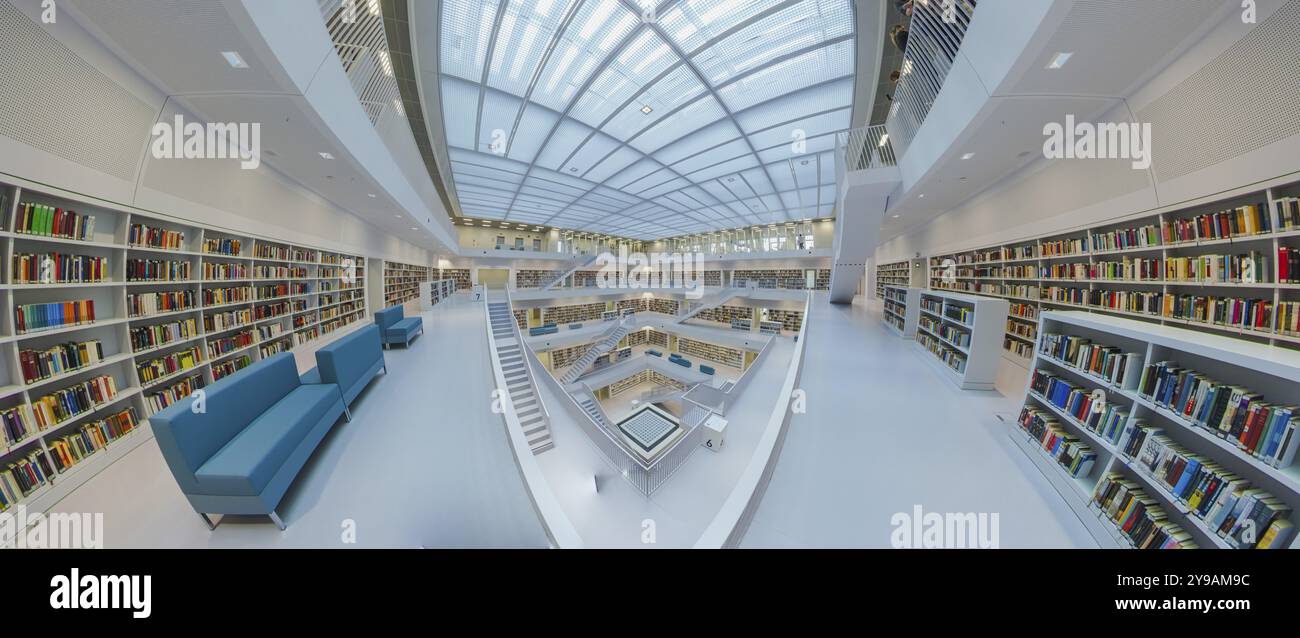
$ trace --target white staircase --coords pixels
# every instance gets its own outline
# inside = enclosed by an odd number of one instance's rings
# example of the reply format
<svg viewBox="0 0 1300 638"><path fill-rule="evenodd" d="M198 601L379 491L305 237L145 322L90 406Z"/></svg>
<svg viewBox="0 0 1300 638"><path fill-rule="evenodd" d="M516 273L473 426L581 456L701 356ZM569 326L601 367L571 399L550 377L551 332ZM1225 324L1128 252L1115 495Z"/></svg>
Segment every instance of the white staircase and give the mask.
<svg viewBox="0 0 1300 638"><path fill-rule="evenodd" d="M590 395L578 397L578 404L591 418L595 422L605 429L612 429L613 425L607 419L604 413L595 403L593 399Z"/></svg>
<svg viewBox="0 0 1300 638"><path fill-rule="evenodd" d="M571 274L582 268L588 267L598 259L598 254L577 259L571 267L550 279L542 286L542 290L551 290Z"/></svg>
<svg viewBox="0 0 1300 638"><path fill-rule="evenodd" d="M515 320L508 303L490 302L488 307L494 339L496 343L498 357L507 386L506 390L509 395L525 436L534 454L539 454L554 447L546 415L543 410L526 361L526 353L516 338L515 328L512 324Z"/></svg>
<svg viewBox="0 0 1300 638"><path fill-rule="evenodd" d="M572 383L582 376L597 358L614 348L622 339L628 331L623 321L619 321L602 335L602 339L590 347L579 360L577 360L561 379L562 383L566 385Z"/></svg>
<svg viewBox="0 0 1300 638"><path fill-rule="evenodd" d="M732 287L723 289L699 300L688 300L686 310L678 316L675 323L681 323L695 316L700 312L704 310L717 307L732 299L746 290L745 288L736 288Z"/></svg>

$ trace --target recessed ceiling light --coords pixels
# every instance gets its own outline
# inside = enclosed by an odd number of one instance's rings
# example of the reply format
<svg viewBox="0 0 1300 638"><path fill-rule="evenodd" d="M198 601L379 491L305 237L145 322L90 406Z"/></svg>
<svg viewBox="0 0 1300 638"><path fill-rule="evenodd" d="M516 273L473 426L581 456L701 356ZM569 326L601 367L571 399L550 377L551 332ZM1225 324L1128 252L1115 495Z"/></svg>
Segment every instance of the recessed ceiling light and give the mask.
<svg viewBox="0 0 1300 638"><path fill-rule="evenodd" d="M416 227L411 227L411 230L416 231L414 230L418 230L418 228Z"/></svg>
<svg viewBox="0 0 1300 638"><path fill-rule="evenodd" d="M367 196L370 198L376 198L376 195L372 193L367 193Z"/></svg>
<svg viewBox="0 0 1300 638"><path fill-rule="evenodd" d="M1062 68L1071 57L1074 52L1058 52L1046 67L1047 69L1054 70Z"/></svg>
<svg viewBox="0 0 1300 638"><path fill-rule="evenodd" d="M328 160L332 160L335 158L334 157L331 153L327 152L320 152L319 155L324 159Z"/></svg>
<svg viewBox="0 0 1300 638"><path fill-rule="evenodd" d="M900 216L901 215L895 214L891 216L894 218L899 218Z"/></svg>
<svg viewBox="0 0 1300 638"><path fill-rule="evenodd" d="M975 153L971 152L970 152L963 154L961 157L962 160L967 160L975 156Z"/></svg>
<svg viewBox="0 0 1300 638"><path fill-rule="evenodd" d="M918 198L924 198L925 196L925 194L921 193L923 194L919 194Z"/></svg>
<svg viewBox="0 0 1300 638"><path fill-rule="evenodd" d="M231 67L235 68L244 69L248 68L247 64L239 53L234 51L222 51L221 54Z"/></svg>
<svg viewBox="0 0 1300 638"><path fill-rule="evenodd" d="M652 112L653 108L648 105L644 105L641 110L644 114L648 114Z"/></svg>

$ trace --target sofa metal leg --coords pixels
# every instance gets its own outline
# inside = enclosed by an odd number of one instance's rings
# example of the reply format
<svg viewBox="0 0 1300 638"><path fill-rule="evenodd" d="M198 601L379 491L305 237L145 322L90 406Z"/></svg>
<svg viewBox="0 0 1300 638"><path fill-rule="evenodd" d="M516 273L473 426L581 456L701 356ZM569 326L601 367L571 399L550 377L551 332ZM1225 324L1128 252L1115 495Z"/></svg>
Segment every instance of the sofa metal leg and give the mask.
<svg viewBox="0 0 1300 638"><path fill-rule="evenodd" d="M210 517L205 513L198 513L212 532L216 529L218 523L214 523Z"/></svg>
<svg viewBox="0 0 1300 638"><path fill-rule="evenodd" d="M345 406L345 418L347 422L351 422L352 418L350 411L350 409L346 404Z"/></svg>
<svg viewBox="0 0 1300 638"><path fill-rule="evenodd" d="M286 530L286 526L275 511L270 511L269 516L273 523L282 531Z"/></svg>

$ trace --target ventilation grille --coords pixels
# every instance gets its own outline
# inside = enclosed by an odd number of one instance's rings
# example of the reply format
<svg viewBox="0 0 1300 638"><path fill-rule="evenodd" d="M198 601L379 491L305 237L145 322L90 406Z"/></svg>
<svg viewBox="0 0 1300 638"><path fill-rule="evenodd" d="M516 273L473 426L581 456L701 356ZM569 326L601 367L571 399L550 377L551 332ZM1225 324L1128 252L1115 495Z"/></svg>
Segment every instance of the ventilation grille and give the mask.
<svg viewBox="0 0 1300 638"><path fill-rule="evenodd" d="M140 135L152 126L154 113L150 107L100 72L61 43L6 0L0 0L0 75L0 134L73 162L125 180L133 180L144 140Z"/></svg>
<svg viewBox="0 0 1300 638"><path fill-rule="evenodd" d="M1151 123L1154 166L1158 181L1164 182L1239 156L1300 133L1300 74L1295 61L1300 58L1300 0L1291 0L1230 47L1225 52L1167 93L1137 113L1138 122Z"/></svg>

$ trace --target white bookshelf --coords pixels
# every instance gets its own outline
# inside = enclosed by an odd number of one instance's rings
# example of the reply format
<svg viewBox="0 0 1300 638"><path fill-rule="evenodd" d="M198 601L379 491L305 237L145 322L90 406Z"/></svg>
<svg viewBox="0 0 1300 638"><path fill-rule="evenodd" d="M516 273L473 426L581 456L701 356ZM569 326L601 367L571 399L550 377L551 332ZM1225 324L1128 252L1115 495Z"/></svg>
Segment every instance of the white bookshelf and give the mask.
<svg viewBox="0 0 1300 638"><path fill-rule="evenodd" d="M940 373L962 389L991 390L995 387L998 361L1001 357L1002 337L1007 319L1008 303L1004 300L940 291L919 291L917 324L914 338L922 357L935 365Z"/></svg>
<svg viewBox="0 0 1300 638"><path fill-rule="evenodd" d="M1169 360L1219 382L1252 390L1274 405L1285 405L1300 395L1300 352L1200 331L1078 311L1047 311L1040 316L1039 339L1031 365L1031 376L1025 390L1024 406L1046 413L1063 431L1088 445L1098 458L1088 473L1075 479L1043 449L1042 444L1016 423L1009 424L1009 436L1021 448L1103 547L1132 548L1132 543L1092 501L1101 478L1113 472L1135 483L1163 510L1168 520L1190 535L1200 548L1232 548L1223 536L1139 460L1140 452L1130 457L1130 438L1140 425L1158 428L1175 444L1270 493L1291 508L1290 522L1300 525L1300 464L1280 468L1244 449L1233 440L1159 404L1139 392L1144 366ZM1033 390L1033 371L1043 370L1088 393L1098 390L1104 393L1106 404L1127 412L1120 433L1108 436L1104 426L1094 428ZM1110 380L1043 351L1046 335L1072 335L1137 356L1138 367L1130 367L1122 379ZM1296 549L1300 544L1294 537L1287 545Z"/></svg>
<svg viewBox="0 0 1300 638"><path fill-rule="evenodd" d="M364 259L360 256L238 233L90 201L53 189L46 191L0 183L3 204L0 243L6 265L0 283L0 409L29 410L41 397L105 375L113 379L116 395L40 429L33 418L30 435L15 441L0 435L0 470L37 452L50 456L53 444L89 425L129 409L134 412L136 427L61 472L50 473L46 484L16 501L32 511L43 511L107 466L152 436L148 421L155 395L172 392L171 402L275 352L317 347L340 329L366 318ZM99 257L108 261L100 279L64 282L44 276L22 281L14 268L15 256L49 254ZM57 374L26 380L23 369L23 351L44 351L61 344L97 341L104 356L100 360ZM94 217L93 230L80 239L18 227L23 204L36 204ZM19 330L20 307L26 304L79 302L94 301L94 320L37 330ZM145 381L139 367L153 360L169 357L197 348L188 366ZM129 271L128 261L151 260L165 267L166 276L140 276ZM140 227L176 234L154 243L132 232ZM138 301L166 297L178 305L141 310ZM178 327L160 339L163 327Z"/></svg>
<svg viewBox="0 0 1300 638"><path fill-rule="evenodd" d="M923 290L917 288L894 285L885 285L883 289L882 306L882 317L886 326L905 339L911 339L915 336L919 312L919 297Z"/></svg>
<svg viewBox="0 0 1300 638"><path fill-rule="evenodd" d="M1300 349L1300 334L1277 321L1285 306L1292 313L1300 300L1300 289L1294 269L1284 281L1279 263L1279 251L1300 249L1300 226L1284 217L1283 210L1295 210L1300 183L1279 182L1269 187L1253 190L1241 189L1232 196L1193 205L1131 215L1119 219L1060 232L928 257L928 287L1002 298L1030 305L1039 310L1078 310L1145 320L1162 325L1183 326L1256 342ZM1263 258L1265 266L1252 283L1234 275L1212 280L1169 276L1167 269L1172 260L1220 255L1239 256L1254 253ZM1226 236L1202 236L1198 230L1188 235L1173 232L1177 225L1201 215L1251 209L1262 211L1268 226L1240 229ZM1267 316L1261 324L1219 321L1186 313L1189 298L1236 299L1263 304ZM1029 342L1021 329L1008 329L1004 342L1008 359L1024 367L1026 360L1017 354ZM1154 272L1143 272L1142 263L1155 266ZM1028 323L1013 316L1012 322Z"/></svg>
<svg viewBox="0 0 1300 638"><path fill-rule="evenodd" d="M910 261L901 261L882 264L876 269L876 297L884 299L885 288L891 286L910 286L911 274L911 268Z"/></svg>

